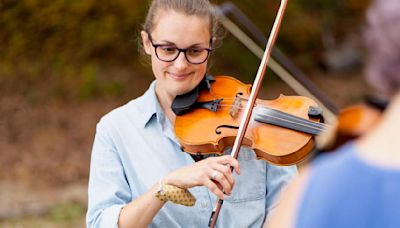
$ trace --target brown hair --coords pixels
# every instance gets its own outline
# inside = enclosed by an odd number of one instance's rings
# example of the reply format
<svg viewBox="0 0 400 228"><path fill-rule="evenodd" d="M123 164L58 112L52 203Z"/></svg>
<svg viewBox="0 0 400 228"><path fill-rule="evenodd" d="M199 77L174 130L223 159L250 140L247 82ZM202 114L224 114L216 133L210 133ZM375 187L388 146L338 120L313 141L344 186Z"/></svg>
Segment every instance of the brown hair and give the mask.
<svg viewBox="0 0 400 228"><path fill-rule="evenodd" d="M215 9L211 3L207 0L152 0L145 21L143 25L143 30L151 32L154 27L155 20L156 14L160 9L167 10L172 10L183 13L187 15L192 15L204 17L208 17L210 24L210 33L212 37L217 37L218 29L219 31L219 26Z"/></svg>

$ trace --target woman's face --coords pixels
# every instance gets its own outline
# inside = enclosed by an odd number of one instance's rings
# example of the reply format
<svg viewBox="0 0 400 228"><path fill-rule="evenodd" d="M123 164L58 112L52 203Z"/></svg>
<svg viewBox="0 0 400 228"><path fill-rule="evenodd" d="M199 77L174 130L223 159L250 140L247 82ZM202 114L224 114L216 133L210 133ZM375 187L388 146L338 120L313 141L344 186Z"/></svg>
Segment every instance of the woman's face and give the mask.
<svg viewBox="0 0 400 228"><path fill-rule="evenodd" d="M170 45L181 49L192 48L210 48L210 42L209 19L196 16L189 16L172 10L166 11L159 10L156 15L153 29L150 33L153 44ZM173 99L176 95L187 93L197 86L202 79L206 72L207 65L207 61L200 64L192 64L187 61L183 52L180 53L176 60L169 62L164 62L157 58L154 47L152 45L147 33L142 31L141 35L146 53L151 56L152 68L154 75L157 80L156 89L157 96L168 96Z"/></svg>

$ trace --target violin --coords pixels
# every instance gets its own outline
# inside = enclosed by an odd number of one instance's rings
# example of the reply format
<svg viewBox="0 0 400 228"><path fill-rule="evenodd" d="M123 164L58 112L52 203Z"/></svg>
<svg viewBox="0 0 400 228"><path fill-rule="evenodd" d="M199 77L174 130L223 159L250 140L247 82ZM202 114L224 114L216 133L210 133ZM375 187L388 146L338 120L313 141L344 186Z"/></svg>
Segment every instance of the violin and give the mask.
<svg viewBox="0 0 400 228"><path fill-rule="evenodd" d="M317 141L318 151L330 151L334 150L351 140L357 139L363 135L371 129L378 124L384 111L388 105L388 101L386 100L375 97L367 97L366 102L359 104L353 105L345 108L340 111L335 124L332 124L331 127L321 134Z"/></svg>
<svg viewBox="0 0 400 228"><path fill-rule="evenodd" d="M215 154L223 154L225 149L232 146L238 131L240 121L243 116L243 110L246 105L251 89L251 85L247 85L232 77L226 76L219 76L213 77L207 76L205 84L211 86L196 91L192 94L177 97L173 102L172 109L177 114L175 122L175 133L184 151L194 155ZM243 140L242 145L250 147L254 150L258 159L262 159L277 165L290 165L298 163L307 157L315 146L315 135L319 135L326 127L325 123L320 123L322 111L312 99L301 96L280 96L274 100L257 100L253 108L253 113Z"/></svg>

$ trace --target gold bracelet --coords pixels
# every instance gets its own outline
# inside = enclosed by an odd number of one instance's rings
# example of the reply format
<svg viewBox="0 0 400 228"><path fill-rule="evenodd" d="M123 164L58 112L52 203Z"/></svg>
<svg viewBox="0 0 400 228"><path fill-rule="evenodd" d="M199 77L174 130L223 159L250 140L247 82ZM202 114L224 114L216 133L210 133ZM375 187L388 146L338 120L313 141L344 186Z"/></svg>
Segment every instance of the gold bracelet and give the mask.
<svg viewBox="0 0 400 228"><path fill-rule="evenodd" d="M196 199L187 189L181 188L173 185L163 184L161 179L159 182L159 187L156 196L159 199L163 202L171 201L172 202L176 204L178 204L186 206L194 206Z"/></svg>

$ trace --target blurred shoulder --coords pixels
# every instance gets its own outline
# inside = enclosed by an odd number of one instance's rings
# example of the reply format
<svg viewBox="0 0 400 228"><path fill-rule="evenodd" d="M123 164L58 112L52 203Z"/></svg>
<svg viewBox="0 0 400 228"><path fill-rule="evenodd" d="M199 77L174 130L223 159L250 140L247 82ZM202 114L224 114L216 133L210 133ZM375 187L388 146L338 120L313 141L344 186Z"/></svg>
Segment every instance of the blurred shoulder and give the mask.
<svg viewBox="0 0 400 228"><path fill-rule="evenodd" d="M322 154L313 161L311 163L311 169L313 173L321 173L321 171L326 172L330 170L334 171L333 172L343 166L347 166L350 161L351 163L353 159L354 161L354 157L356 150L354 142L349 142L336 150Z"/></svg>

